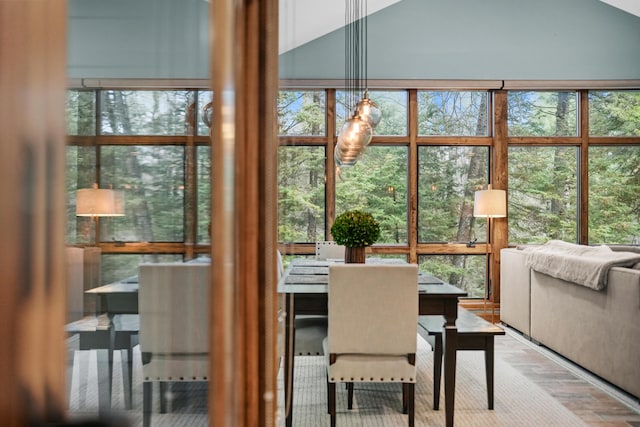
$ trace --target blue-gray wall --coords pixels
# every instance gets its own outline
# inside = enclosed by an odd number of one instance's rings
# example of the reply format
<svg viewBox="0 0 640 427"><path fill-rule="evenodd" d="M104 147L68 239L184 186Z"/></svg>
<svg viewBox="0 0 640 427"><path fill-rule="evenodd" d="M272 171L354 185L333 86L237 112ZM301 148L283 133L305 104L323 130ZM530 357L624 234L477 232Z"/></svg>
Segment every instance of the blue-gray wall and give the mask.
<svg viewBox="0 0 640 427"><path fill-rule="evenodd" d="M68 0L68 73L70 78L208 78L208 3L203 0Z"/></svg>
<svg viewBox="0 0 640 427"><path fill-rule="evenodd" d="M595 0L403 0L369 17L368 50L369 54L368 77L372 79L444 79L561 80L640 79L640 18ZM207 3L203 0L69 0L69 77L75 78L208 78L207 27ZM290 79L344 79L344 31L339 30L280 55L280 77ZM289 32L295 32L295 23L282 22Z"/></svg>

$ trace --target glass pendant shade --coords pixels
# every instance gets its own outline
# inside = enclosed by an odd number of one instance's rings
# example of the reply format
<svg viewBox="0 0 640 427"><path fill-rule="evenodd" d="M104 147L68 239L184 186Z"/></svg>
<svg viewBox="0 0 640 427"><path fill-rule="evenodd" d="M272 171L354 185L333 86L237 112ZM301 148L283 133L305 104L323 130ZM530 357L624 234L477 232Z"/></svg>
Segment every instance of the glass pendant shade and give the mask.
<svg viewBox="0 0 640 427"><path fill-rule="evenodd" d="M377 104L368 98L367 93L356 105L354 114L360 116L364 120L370 125L372 129L375 129L380 122L382 117L382 113L380 109Z"/></svg>
<svg viewBox="0 0 640 427"><path fill-rule="evenodd" d="M353 147L347 147L339 145L336 145L334 152L334 159L337 167L344 167L353 166L361 156L363 150L359 150Z"/></svg>
<svg viewBox="0 0 640 427"><path fill-rule="evenodd" d="M371 140L373 132L371 126L360 117L355 115L345 123L342 128L338 138L334 153L334 158L339 166L350 166L356 163L363 153L366 147Z"/></svg>
<svg viewBox="0 0 640 427"><path fill-rule="evenodd" d="M213 102L209 102L203 107L202 112L202 119L206 126L210 128L211 128L212 122L213 106Z"/></svg>

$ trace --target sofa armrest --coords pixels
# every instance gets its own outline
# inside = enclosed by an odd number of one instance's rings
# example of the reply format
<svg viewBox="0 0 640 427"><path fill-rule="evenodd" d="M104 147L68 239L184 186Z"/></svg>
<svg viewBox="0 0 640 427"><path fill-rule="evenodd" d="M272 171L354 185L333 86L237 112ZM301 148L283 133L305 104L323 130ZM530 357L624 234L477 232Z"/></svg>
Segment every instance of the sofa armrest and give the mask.
<svg viewBox="0 0 640 427"><path fill-rule="evenodd" d="M512 248L506 248L501 250L500 273L500 290L501 294L500 305L500 311L501 321L510 326L518 330L527 336L531 335L530 318L530 269L525 266L526 255L523 251Z"/></svg>

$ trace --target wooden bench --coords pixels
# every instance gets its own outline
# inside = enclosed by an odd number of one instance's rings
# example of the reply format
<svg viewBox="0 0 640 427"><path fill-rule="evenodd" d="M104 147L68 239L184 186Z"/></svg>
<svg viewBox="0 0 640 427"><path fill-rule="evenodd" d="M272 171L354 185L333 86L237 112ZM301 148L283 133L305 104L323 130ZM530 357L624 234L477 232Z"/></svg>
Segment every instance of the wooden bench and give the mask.
<svg viewBox="0 0 640 427"><path fill-rule="evenodd" d="M505 334L504 330L500 327L487 321L463 308L459 307L456 324L458 331L458 337L457 350L484 350L488 405L488 409L493 409L494 405L493 399L494 389L494 336ZM442 361L443 355L443 332L444 320L443 316L419 316L418 329L419 334L429 343L434 351L434 394L433 409L438 411L439 407Z"/></svg>
<svg viewBox="0 0 640 427"><path fill-rule="evenodd" d="M132 409L132 375L133 347L138 344L139 326L139 315L131 314L113 315L113 329L110 328L110 318L105 314L97 316L87 316L67 324L65 329L68 335L78 337L78 350L107 350L108 382L108 389L99 389L99 410L109 412L111 408L111 400L113 365L113 350L127 350L127 363L122 365L123 371L125 403L127 409Z"/></svg>

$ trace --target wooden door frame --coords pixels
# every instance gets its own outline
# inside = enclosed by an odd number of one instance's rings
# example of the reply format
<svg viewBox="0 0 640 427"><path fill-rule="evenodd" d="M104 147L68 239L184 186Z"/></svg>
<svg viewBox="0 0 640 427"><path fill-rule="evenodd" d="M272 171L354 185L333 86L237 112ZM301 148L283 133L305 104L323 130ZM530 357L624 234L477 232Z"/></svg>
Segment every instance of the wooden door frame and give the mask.
<svg viewBox="0 0 640 427"><path fill-rule="evenodd" d="M209 406L209 426L274 426L277 405L276 320L277 305L276 290L276 259L277 131L276 102L278 87L277 17L278 13L278 0L241 1L217 0L210 4L210 64L214 104L212 135L212 195L212 243L211 344Z"/></svg>

